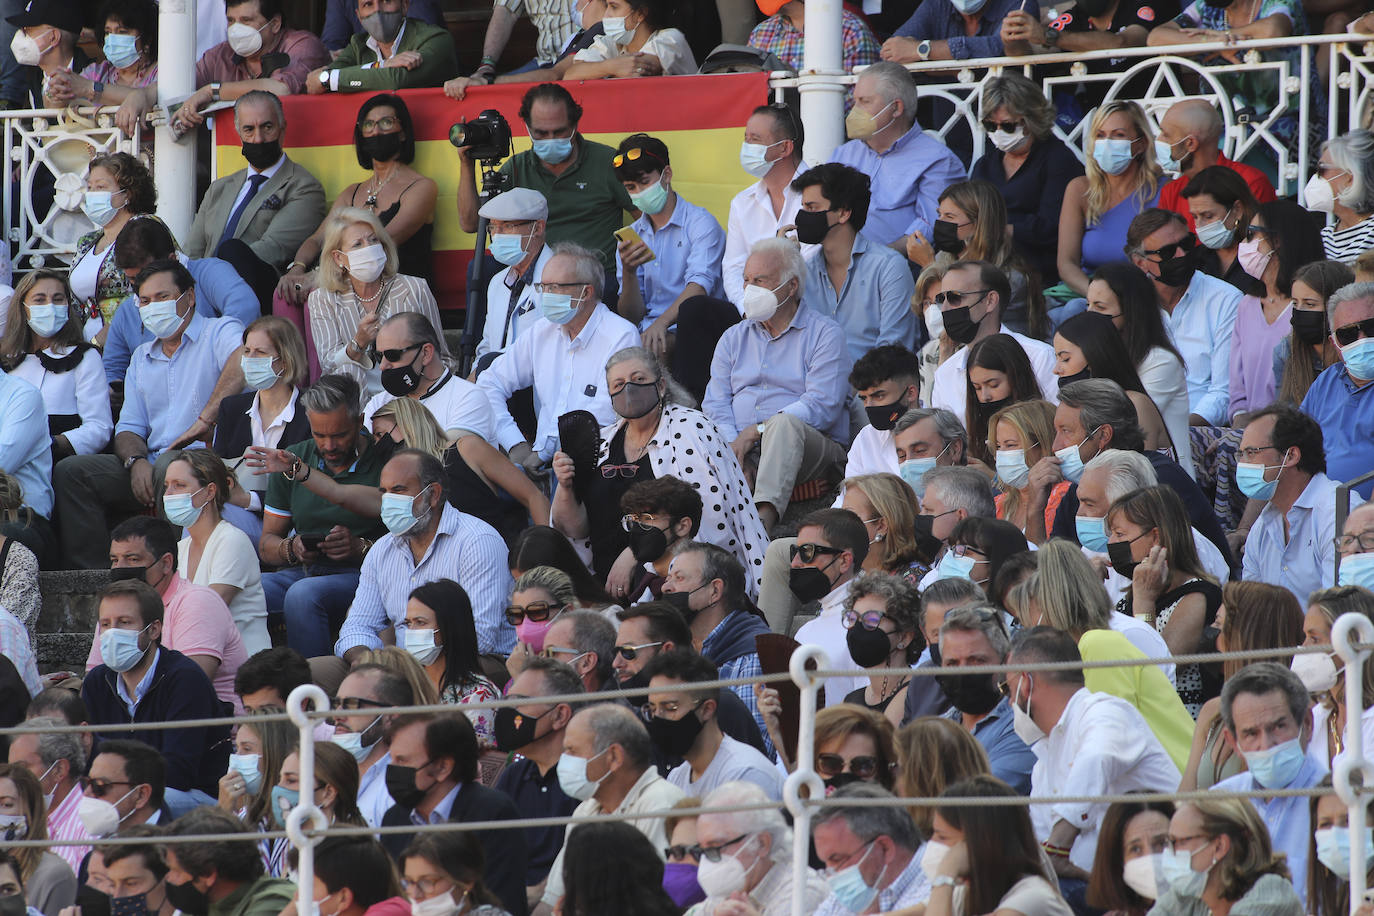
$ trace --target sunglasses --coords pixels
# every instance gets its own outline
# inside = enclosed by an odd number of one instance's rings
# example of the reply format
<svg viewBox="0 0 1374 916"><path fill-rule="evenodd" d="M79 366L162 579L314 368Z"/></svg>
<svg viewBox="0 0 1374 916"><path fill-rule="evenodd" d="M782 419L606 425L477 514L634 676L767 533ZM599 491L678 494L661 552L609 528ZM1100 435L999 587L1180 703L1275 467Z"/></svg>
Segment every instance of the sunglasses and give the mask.
<svg viewBox="0 0 1374 916"><path fill-rule="evenodd" d="M1180 241L1164 245L1157 249L1142 249L1142 254L1148 258L1158 258L1161 262L1174 259L1178 255L1190 252L1197 247L1197 239L1190 233Z"/></svg>
<svg viewBox="0 0 1374 916"><path fill-rule="evenodd" d="M1361 321L1334 329L1333 333L1338 343L1342 346L1348 346L1362 337L1367 338L1374 338L1374 318L1368 318Z"/></svg>
<svg viewBox="0 0 1374 916"><path fill-rule="evenodd" d="M938 305L949 304L951 308L959 308L963 306L965 297L978 296L967 303L970 308L990 292L990 289L963 292L955 291L937 293L933 301Z"/></svg>
<svg viewBox="0 0 1374 916"><path fill-rule="evenodd" d="M790 547L790 558L795 559L800 558L803 563L812 563L818 555L841 555L845 549L812 543L805 544L795 544Z"/></svg>
<svg viewBox="0 0 1374 916"><path fill-rule="evenodd" d="M637 659L639 652L648 648L662 646L664 641L657 641L639 645L623 645L615 647L617 653L626 661L633 661Z"/></svg>
<svg viewBox="0 0 1374 916"><path fill-rule="evenodd" d="M334 710L348 710L353 711L368 708L386 708L390 704L358 697L329 697L330 708Z"/></svg>
<svg viewBox="0 0 1374 916"><path fill-rule="evenodd" d="M1021 122L1017 121L1002 121L998 122L990 119L983 119L981 124L985 132L992 133L997 130L1007 134L1013 134L1021 126Z"/></svg>
<svg viewBox="0 0 1374 916"><path fill-rule="evenodd" d="M514 605L508 606L505 610L506 621L513 626L518 625L528 618L531 622L545 622L553 612L561 611L562 606L554 605L547 602L534 602L524 606Z"/></svg>
<svg viewBox="0 0 1374 916"><path fill-rule="evenodd" d="M633 148L622 154L617 154L612 161L614 168L619 168L627 162L634 162L643 157L662 164L662 160L656 155L646 150L639 148Z"/></svg>
<svg viewBox="0 0 1374 916"><path fill-rule="evenodd" d="M425 345L422 343L417 343L406 347L389 349L378 351L379 355L384 359L390 362L397 362L401 360L406 353L417 350Z"/></svg>
<svg viewBox="0 0 1374 916"><path fill-rule="evenodd" d="M707 847L697 845L690 847L689 851L699 861L703 859L714 863L719 862L724 854L724 849L748 838L751 835L746 833L717 846Z"/></svg>
<svg viewBox="0 0 1374 916"><path fill-rule="evenodd" d="M667 847L663 849L665 859L672 862L682 862L693 855L698 847L691 845L680 844Z"/></svg>
<svg viewBox="0 0 1374 916"><path fill-rule="evenodd" d="M878 758L874 756L857 756L846 761L841 755L832 753L817 754L816 761L816 769L824 777L835 777L846 771L846 762L848 766L848 772L862 780L869 780L875 777L879 768Z"/></svg>
<svg viewBox="0 0 1374 916"><path fill-rule="evenodd" d="M88 780L87 786L92 796L96 798L104 798L111 790L113 786L121 785L126 786L133 785L133 783L126 781L108 781Z"/></svg>
<svg viewBox="0 0 1374 916"><path fill-rule="evenodd" d="M1267 237L1270 233L1266 227L1251 224L1246 227L1243 234L1246 241L1253 241L1258 237L1263 236Z"/></svg>

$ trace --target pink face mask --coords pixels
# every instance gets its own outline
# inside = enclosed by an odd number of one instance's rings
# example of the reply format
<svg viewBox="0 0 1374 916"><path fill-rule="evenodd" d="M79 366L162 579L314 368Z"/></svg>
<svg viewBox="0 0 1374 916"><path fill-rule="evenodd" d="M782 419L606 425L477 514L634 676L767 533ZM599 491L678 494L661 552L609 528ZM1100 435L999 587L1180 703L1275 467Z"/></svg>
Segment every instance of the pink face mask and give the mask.
<svg viewBox="0 0 1374 916"><path fill-rule="evenodd" d="M564 611L560 610L541 623L533 621L527 617L515 627L518 640L528 646L532 652L537 654L542 652L548 630Z"/></svg>

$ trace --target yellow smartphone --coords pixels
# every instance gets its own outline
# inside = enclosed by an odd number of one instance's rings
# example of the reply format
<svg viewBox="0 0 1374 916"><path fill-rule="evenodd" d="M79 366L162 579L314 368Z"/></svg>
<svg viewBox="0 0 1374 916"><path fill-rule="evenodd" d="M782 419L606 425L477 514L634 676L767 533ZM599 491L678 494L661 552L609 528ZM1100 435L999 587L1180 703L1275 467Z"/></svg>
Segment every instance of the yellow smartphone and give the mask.
<svg viewBox="0 0 1374 916"><path fill-rule="evenodd" d="M631 226L625 226L613 231L613 235L618 241L645 244L635 229ZM656 256L650 248L649 250L649 261L655 260Z"/></svg>

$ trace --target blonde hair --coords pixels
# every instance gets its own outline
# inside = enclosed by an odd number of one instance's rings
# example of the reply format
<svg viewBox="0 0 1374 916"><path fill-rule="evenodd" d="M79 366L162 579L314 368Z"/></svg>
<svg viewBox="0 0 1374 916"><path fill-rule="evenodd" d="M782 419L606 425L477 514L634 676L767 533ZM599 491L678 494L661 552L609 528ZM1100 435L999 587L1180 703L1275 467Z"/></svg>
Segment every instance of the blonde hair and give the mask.
<svg viewBox="0 0 1374 916"><path fill-rule="evenodd" d="M939 196L939 202L950 201L967 215L973 226L973 232L959 256L960 261L983 260L1002 268L1016 258L1007 229L1008 217L1005 201L1000 192L990 182L979 180L968 180L949 185Z"/></svg>
<svg viewBox="0 0 1374 916"><path fill-rule="evenodd" d="M1027 452L1032 448L1039 448L1042 457L1049 455L1054 439L1053 423L1055 408L1045 400L1033 399L1012 404L997 411L989 420L987 441L988 453L995 458L997 450L997 425L1004 421L1016 429ZM1019 510L1021 496L1017 489L1006 489L1003 518L1012 519ZM1027 460L1028 465L1034 463Z"/></svg>
<svg viewBox="0 0 1374 916"><path fill-rule="evenodd" d="M907 798L938 799L947 787L979 774L991 773L989 759L982 745L963 727L948 719L934 716L923 716L910 721L896 733L899 767L899 795ZM924 837L931 837L934 805L911 805L908 809Z"/></svg>
<svg viewBox="0 0 1374 916"><path fill-rule="evenodd" d="M376 235L386 254L386 262L380 279L385 280L394 277L398 271L398 256L396 244L372 210L354 207L348 207L327 218L318 270L318 287L337 293L345 292L351 289L347 268L339 266L332 257L332 253L341 249L343 231L356 224L366 224Z"/></svg>
<svg viewBox="0 0 1374 916"><path fill-rule="evenodd" d="M914 529L917 507L914 491L901 477L890 473L875 473L848 478L841 484L844 489L852 487L862 493L879 517L887 521L885 571L898 572L920 558L914 535Z"/></svg>
<svg viewBox="0 0 1374 916"><path fill-rule="evenodd" d="M1091 226L1097 223L1106 210L1109 199L1108 175L1098 164L1093 155L1097 131L1106 119L1116 113L1124 113L1131 122L1143 147L1138 156L1139 168L1135 197L1141 205L1154 198L1159 186L1163 173L1155 157L1152 139L1154 135L1143 108L1135 101L1115 100L1103 104L1095 111L1088 131L1085 162L1088 189L1086 200L1085 225Z"/></svg>
<svg viewBox="0 0 1374 916"><path fill-rule="evenodd" d="M911 309L919 321L924 319L924 309L923 302L927 290L934 284L942 281L946 268L945 264L936 261L921 270L915 282L915 288L910 305Z"/></svg>
<svg viewBox="0 0 1374 916"><path fill-rule="evenodd" d="M424 404L413 398L400 397L387 402L375 411L372 417L373 425L378 418L391 418L395 423L407 447L416 449L441 458L448 444L447 435Z"/></svg>
<svg viewBox="0 0 1374 916"><path fill-rule="evenodd" d="M577 598L571 578L564 572L552 566L538 566L525 571L514 584L513 592L538 588L546 592L562 606L578 606Z"/></svg>
<svg viewBox="0 0 1374 916"><path fill-rule="evenodd" d="M286 319L275 315L266 315L256 319L245 328L243 335L243 342L246 347L247 336L254 331L259 331L266 335L278 354L282 367L281 377L292 387L299 387L306 381L309 367L302 335L293 323Z"/></svg>
<svg viewBox="0 0 1374 916"><path fill-rule="evenodd" d="M1056 538L1045 543L1037 553L1037 569L1025 582L1027 594L1035 600L1043 615L1042 623L1066 632L1076 641L1088 630L1109 628L1111 608L1110 600L1091 564L1076 543Z"/></svg>
<svg viewBox="0 0 1374 916"><path fill-rule="evenodd" d="M1219 893L1223 900L1235 902L1245 895L1260 877L1269 873L1288 879L1290 875L1283 853L1274 853L1268 828L1253 805L1248 799L1207 799L1179 802L1178 811L1190 806L1199 813L1202 833L1210 839L1225 835L1231 840L1230 849L1212 868L1220 881Z"/></svg>
<svg viewBox="0 0 1374 916"><path fill-rule="evenodd" d="M414 696L414 706L433 705L439 703L438 691L425 670L408 651L398 646L386 646L376 649L365 649L353 666L368 664L378 665L404 678L411 686Z"/></svg>

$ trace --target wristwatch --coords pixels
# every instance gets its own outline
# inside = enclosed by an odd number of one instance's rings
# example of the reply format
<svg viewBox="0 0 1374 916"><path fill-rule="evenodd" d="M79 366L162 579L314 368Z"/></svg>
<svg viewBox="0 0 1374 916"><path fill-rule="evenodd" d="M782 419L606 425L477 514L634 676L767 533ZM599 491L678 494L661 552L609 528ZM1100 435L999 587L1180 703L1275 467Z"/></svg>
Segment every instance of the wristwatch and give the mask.
<svg viewBox="0 0 1374 916"><path fill-rule="evenodd" d="M209 84L212 102L221 102L221 83L217 82L213 82Z"/></svg>
<svg viewBox="0 0 1374 916"><path fill-rule="evenodd" d="M923 39L917 46L917 55L921 61L929 60L929 56L931 51L932 43L930 39Z"/></svg>
<svg viewBox="0 0 1374 916"><path fill-rule="evenodd" d="M126 459L123 464L123 469L128 472L136 462L140 460L147 460L146 456L136 455L137 456L132 456Z"/></svg>
<svg viewBox="0 0 1374 916"><path fill-rule="evenodd" d="M1045 28L1045 39L1044 43L1046 47L1053 48L1057 48L1061 34L1060 30L1053 28Z"/></svg>
<svg viewBox="0 0 1374 916"><path fill-rule="evenodd" d="M766 424L761 422L756 425L756 430L761 437L764 433Z"/></svg>
<svg viewBox="0 0 1374 916"><path fill-rule="evenodd" d="M319 75L319 81L321 85L327 88L330 86L331 75L333 71L329 70L322 70Z"/></svg>
<svg viewBox="0 0 1374 916"><path fill-rule="evenodd" d="M954 887L958 886L958 881L954 877L947 875L937 875L931 882L933 887L947 886Z"/></svg>

